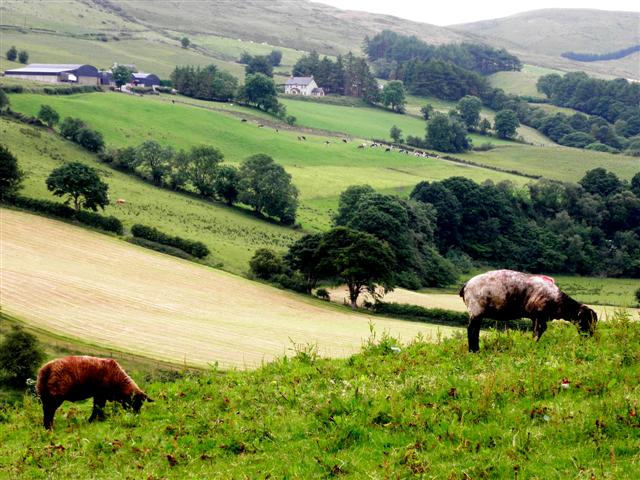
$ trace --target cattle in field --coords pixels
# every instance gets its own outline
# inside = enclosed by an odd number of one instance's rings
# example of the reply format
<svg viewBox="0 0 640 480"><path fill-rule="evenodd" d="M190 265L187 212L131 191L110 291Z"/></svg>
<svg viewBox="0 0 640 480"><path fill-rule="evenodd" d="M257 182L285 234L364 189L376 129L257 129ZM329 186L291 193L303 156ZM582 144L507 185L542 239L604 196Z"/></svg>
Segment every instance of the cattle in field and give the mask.
<svg viewBox="0 0 640 480"><path fill-rule="evenodd" d="M482 319L487 318L498 320L510 320L522 318L532 319L535 339L539 339L547 328L547 321L555 319L564 319L576 323L581 332L593 335L597 321L597 315L591 308L574 300L559 289L551 277L540 275L533 275L510 270L497 270L484 273L471 278L460 290L460 295L464 301L469 313L468 338L469 351L476 353L479 349L479 332Z"/></svg>
<svg viewBox="0 0 640 480"><path fill-rule="evenodd" d="M69 356L48 362L39 371L36 384L36 388L42 402L45 429L52 429L55 412L65 400L74 402L93 397L93 410L89 420L103 419L106 401L112 401L120 403L124 408L130 408L137 413L144 401L152 401L127 374L121 366L115 360L88 356Z"/></svg>

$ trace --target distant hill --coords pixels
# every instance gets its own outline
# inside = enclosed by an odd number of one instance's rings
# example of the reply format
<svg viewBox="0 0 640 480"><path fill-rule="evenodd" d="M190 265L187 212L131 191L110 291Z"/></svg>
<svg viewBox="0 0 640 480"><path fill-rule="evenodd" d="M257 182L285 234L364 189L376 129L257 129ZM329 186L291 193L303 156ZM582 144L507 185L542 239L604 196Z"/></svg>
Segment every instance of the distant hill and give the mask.
<svg viewBox="0 0 640 480"><path fill-rule="evenodd" d="M507 48L526 62L553 68L581 70L597 73L621 76L627 78L640 78L640 54L635 54L615 60L584 63L562 58L561 54L569 51L602 54L627 48L640 43L640 13L582 9L546 9L527 12L503 18L451 26L451 30L474 37L480 41L485 41L493 45Z"/></svg>

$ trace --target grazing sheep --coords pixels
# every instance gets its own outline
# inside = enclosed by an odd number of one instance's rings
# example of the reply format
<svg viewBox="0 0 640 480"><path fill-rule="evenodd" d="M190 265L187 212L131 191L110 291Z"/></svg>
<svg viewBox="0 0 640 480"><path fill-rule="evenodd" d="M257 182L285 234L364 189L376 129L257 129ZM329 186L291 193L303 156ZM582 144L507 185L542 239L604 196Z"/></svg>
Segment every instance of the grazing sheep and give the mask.
<svg viewBox="0 0 640 480"><path fill-rule="evenodd" d="M127 203L125 199L120 198L118 199L117 199L115 203L117 204L115 205L120 205L125 204Z"/></svg>
<svg viewBox="0 0 640 480"><path fill-rule="evenodd" d="M66 400L73 402L93 397L94 401L93 408L89 421L105 418L103 410L107 400L118 402L125 408L131 407L136 414L144 401L152 402L115 360L86 356L70 356L51 361L44 365L38 373L36 388L42 402L44 417L44 428L52 429L54 415L58 407Z"/></svg>
<svg viewBox="0 0 640 480"><path fill-rule="evenodd" d="M539 340L546 329L548 320L563 319L575 322L583 333L593 334L597 320L597 314L590 308L572 299L558 288L551 277L540 275L534 275L508 270L495 270L473 277L459 290L469 312L468 339L469 351L476 353L479 349L479 333L481 321L484 317L499 320L509 320L529 317L533 321L534 337Z"/></svg>

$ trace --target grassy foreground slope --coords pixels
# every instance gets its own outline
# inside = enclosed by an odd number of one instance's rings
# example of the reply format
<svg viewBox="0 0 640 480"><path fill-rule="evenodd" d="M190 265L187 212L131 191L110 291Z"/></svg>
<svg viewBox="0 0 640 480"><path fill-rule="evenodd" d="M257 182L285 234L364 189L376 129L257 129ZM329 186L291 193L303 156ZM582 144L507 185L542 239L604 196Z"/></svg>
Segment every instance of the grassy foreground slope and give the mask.
<svg viewBox="0 0 640 480"><path fill-rule="evenodd" d="M296 344L316 343L322 356L345 356L357 350L369 333L369 322L373 321L381 331L387 330L408 340L419 333L427 337L451 334L455 329L372 317L303 296L293 294L206 267L147 250L104 235L45 218L2 208L0 215L2 238L2 307L4 312L43 330L95 344L180 364L204 367L216 361L221 367L252 367L285 353Z"/></svg>
<svg viewBox="0 0 640 480"><path fill-rule="evenodd" d="M412 478L482 479L487 478L604 478L631 479L640 477L640 371L640 323L620 320L599 327L594 338L580 338L572 326L553 324L538 344L528 334L491 332L483 338L481 353L468 355L462 335L433 345L419 341L392 349L396 342L383 336L368 342L362 353L343 360L319 360L307 349L292 359L280 359L255 371L220 373L216 371L171 382L145 382L141 375L135 378L156 402L144 405L139 416L110 408L107 421L87 424L91 404L65 404L58 410L54 433L44 432L39 401L26 395L24 405L6 408L0 415L0 465L9 478L41 479L182 478Z"/></svg>

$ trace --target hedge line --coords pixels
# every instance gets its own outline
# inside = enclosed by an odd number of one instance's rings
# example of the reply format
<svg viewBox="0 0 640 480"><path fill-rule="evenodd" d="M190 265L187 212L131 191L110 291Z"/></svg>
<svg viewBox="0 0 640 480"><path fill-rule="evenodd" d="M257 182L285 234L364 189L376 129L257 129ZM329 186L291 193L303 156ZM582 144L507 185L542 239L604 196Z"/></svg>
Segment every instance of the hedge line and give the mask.
<svg viewBox="0 0 640 480"><path fill-rule="evenodd" d="M184 259L193 260L193 257L184 251L175 247L170 246L161 244L144 238L136 237L133 237L126 240L133 244L159 252L164 254L168 254L174 256Z"/></svg>
<svg viewBox="0 0 640 480"><path fill-rule="evenodd" d="M51 201L19 196L15 196L3 200L8 204L27 210L45 214L65 219L74 220L92 227L122 235L124 230L121 221L115 217L111 216L104 216L93 212L85 211L76 212L73 208L61 203Z"/></svg>
<svg viewBox="0 0 640 480"><path fill-rule="evenodd" d="M436 308L427 308L416 305L408 304L391 303L377 302L370 307L376 313L428 323L433 323L458 326L467 326L469 319L467 312L459 312ZM522 330L531 330L531 322L527 320L511 320L509 321L501 321L495 325L507 328Z"/></svg>
<svg viewBox="0 0 640 480"><path fill-rule="evenodd" d="M171 236L164 233L155 228L139 224L134 224L131 229L132 236L146 239L157 243L177 248L197 258L205 258L210 252L206 245L201 242L189 240L176 236Z"/></svg>
<svg viewBox="0 0 640 480"><path fill-rule="evenodd" d="M0 90L2 90L6 93L42 93L50 95L68 95L80 93L102 92L103 90L99 85L72 85L59 87L43 86L43 87L16 85L0 85Z"/></svg>

